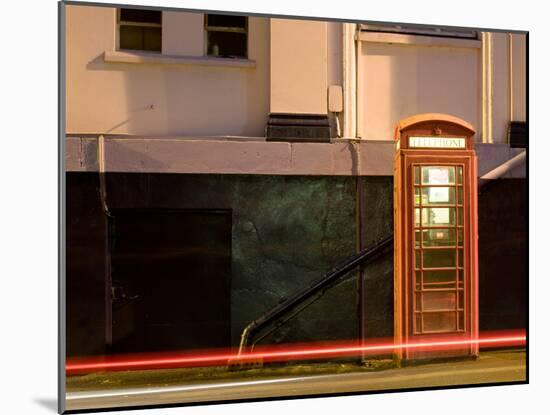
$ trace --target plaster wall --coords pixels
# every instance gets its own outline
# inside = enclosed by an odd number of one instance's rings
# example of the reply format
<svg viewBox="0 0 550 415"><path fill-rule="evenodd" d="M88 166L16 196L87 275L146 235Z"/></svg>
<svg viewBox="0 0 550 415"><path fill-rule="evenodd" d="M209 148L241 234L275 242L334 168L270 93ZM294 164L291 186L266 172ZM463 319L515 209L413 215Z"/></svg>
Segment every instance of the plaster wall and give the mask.
<svg viewBox="0 0 550 415"><path fill-rule="evenodd" d="M475 140L479 142L500 144L507 143L509 121L526 121L526 34L495 33L483 32L480 40L462 39L451 39L423 36L392 34L361 33L358 60L358 136L365 139L380 140L392 140L395 126L399 120L415 114L430 112L448 113L460 117L473 125L476 131Z"/></svg>
<svg viewBox="0 0 550 415"><path fill-rule="evenodd" d="M514 34L511 37L511 47L512 69L511 80L512 78L512 93L511 97L512 101L512 113L511 115L512 121L526 121L527 91L527 74L526 70L527 56L527 50L526 35Z"/></svg>
<svg viewBox="0 0 550 415"><path fill-rule="evenodd" d="M321 114L327 114L327 84L328 80L327 59L327 22L281 19L270 19L271 35L271 70L270 111L276 113Z"/></svg>
<svg viewBox="0 0 550 415"><path fill-rule="evenodd" d="M439 47L409 44L396 44L373 42L362 42L360 48L358 80L359 117L358 134L362 139L383 140L393 140L395 126L401 119L420 113L436 112L452 114L469 122L479 132L481 119L481 65L479 49L471 47Z"/></svg>
<svg viewBox="0 0 550 415"><path fill-rule="evenodd" d="M143 135L194 135L205 136L220 135L263 136L269 105L269 19L250 17L249 22L249 59L255 64L244 66L223 66L232 59L210 59L207 64L188 60L179 64L177 58L168 63L140 63L106 62L103 54L116 50L117 24L115 8L68 5L67 10L66 63L67 83L67 133L105 133ZM163 56L178 57L202 57L204 49L203 15L199 13L163 12ZM160 54L140 53L148 56Z"/></svg>

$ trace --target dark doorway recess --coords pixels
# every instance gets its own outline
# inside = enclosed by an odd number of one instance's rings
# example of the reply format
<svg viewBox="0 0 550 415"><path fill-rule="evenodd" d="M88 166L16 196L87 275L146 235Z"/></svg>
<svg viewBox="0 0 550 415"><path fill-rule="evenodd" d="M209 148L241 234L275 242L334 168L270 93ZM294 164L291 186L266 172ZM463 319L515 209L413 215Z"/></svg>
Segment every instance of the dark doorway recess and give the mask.
<svg viewBox="0 0 550 415"><path fill-rule="evenodd" d="M221 210L119 209L113 211L109 226L111 262L112 312L112 338L111 353L153 352L225 347L230 346L230 284L231 262L231 210Z"/></svg>

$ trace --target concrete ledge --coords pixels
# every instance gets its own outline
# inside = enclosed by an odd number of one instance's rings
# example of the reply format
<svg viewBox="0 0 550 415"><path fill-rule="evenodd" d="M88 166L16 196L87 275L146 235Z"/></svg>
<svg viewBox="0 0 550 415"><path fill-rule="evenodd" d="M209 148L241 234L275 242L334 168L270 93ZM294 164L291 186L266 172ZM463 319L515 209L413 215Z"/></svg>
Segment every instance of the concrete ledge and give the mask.
<svg viewBox="0 0 550 415"><path fill-rule="evenodd" d="M136 52L112 51L104 51L104 61L108 63L154 64L167 65L193 65L208 66L227 67L250 68L255 68L257 63L253 60L232 58L223 58L199 56L189 56L165 55L158 53Z"/></svg>
<svg viewBox="0 0 550 415"><path fill-rule="evenodd" d="M165 137L161 138L145 137L118 137L105 137L105 168L107 172L187 173L210 174L245 174L278 175L393 176L394 142L389 140L380 141L362 140L340 140L330 143L308 143L266 142L265 138L219 137ZM98 171L97 148L97 138L92 136L67 137L66 150L66 171ZM524 150L512 148L507 144L476 144L478 159L478 173L480 177ZM525 163L506 174L506 178L517 177L526 177Z"/></svg>
<svg viewBox="0 0 550 415"><path fill-rule="evenodd" d="M236 138L159 138L105 137L105 171L111 172L186 173L200 173L286 175L362 175L391 176L393 172L392 162L394 150L394 141L366 142L359 144L359 153L353 143L347 140L330 143L308 143L266 142L264 138L244 140ZM97 138L89 137L67 137L66 160L67 171L98 171L97 150Z"/></svg>
<svg viewBox="0 0 550 415"><path fill-rule="evenodd" d="M375 43L398 44L414 46L448 47L455 48L481 48L481 41L473 39L464 39L432 36L416 35L390 33L372 32L363 32L358 33L358 39L361 41Z"/></svg>

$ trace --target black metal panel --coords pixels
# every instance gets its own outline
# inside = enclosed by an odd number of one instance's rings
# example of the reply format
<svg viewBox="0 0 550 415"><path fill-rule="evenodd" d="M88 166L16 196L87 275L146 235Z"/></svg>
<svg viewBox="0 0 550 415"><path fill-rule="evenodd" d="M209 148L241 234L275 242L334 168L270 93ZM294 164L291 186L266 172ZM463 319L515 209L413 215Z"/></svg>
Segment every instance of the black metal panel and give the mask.
<svg viewBox="0 0 550 415"><path fill-rule="evenodd" d="M300 114L270 113L266 128L266 141L306 142L330 142L330 138L334 135L328 115L318 114Z"/></svg>
<svg viewBox="0 0 550 415"><path fill-rule="evenodd" d="M528 130L526 122L519 122L511 121L510 124L508 134L509 132L509 142L511 147L516 148L528 148Z"/></svg>

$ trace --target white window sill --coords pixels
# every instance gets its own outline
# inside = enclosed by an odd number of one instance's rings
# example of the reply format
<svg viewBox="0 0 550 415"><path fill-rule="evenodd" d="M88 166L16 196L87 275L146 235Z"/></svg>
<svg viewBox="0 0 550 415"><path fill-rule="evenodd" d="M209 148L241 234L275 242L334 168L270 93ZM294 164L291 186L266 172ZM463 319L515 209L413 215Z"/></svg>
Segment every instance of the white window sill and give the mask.
<svg viewBox="0 0 550 415"><path fill-rule="evenodd" d="M481 48L481 40L469 39L451 38L431 36L388 33L376 32L360 32L358 36L360 41L375 43L395 44L399 44L415 46L450 47L455 48Z"/></svg>
<svg viewBox="0 0 550 415"><path fill-rule="evenodd" d="M135 51L104 51L104 61L108 63L126 63L139 64L176 65L196 65L205 66L226 67L249 68L255 68L256 64L255 60L232 58L223 58L199 56L188 56L166 55L158 53Z"/></svg>

